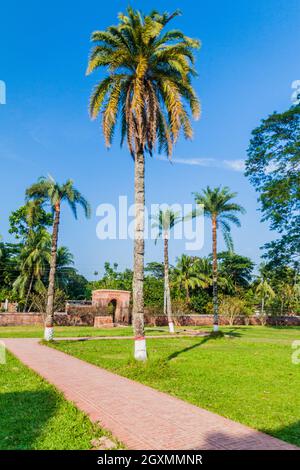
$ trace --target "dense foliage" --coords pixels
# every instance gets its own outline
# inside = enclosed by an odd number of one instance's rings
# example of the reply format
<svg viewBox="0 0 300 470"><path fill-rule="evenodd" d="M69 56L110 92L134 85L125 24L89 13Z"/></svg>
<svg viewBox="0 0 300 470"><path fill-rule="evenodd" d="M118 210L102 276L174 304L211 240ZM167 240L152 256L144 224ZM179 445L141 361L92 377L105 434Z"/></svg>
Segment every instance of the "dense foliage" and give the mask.
<svg viewBox="0 0 300 470"><path fill-rule="evenodd" d="M300 233L299 229L300 223L300 106L299 104L282 113L274 113L262 121L261 125L252 132L252 137L248 151L248 159L246 163L246 175L249 176L251 182L259 193L259 199L264 220L270 221L271 229L279 233L279 238L265 245L267 258L275 265L279 263L284 264L294 264L300 261Z"/></svg>

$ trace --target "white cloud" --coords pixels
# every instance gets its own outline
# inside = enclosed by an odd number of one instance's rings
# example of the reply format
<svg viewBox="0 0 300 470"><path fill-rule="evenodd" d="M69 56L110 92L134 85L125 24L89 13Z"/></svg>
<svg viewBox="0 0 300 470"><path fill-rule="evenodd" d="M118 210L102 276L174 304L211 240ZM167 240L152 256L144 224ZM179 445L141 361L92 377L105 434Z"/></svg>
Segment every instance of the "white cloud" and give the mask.
<svg viewBox="0 0 300 470"><path fill-rule="evenodd" d="M186 165L206 167L217 168L224 168L238 172L244 172L245 168L245 161L241 159L233 160L219 160L212 158L179 158L175 157L169 160L165 157L158 156L157 159L164 161L169 161L174 164L182 164Z"/></svg>
<svg viewBox="0 0 300 470"><path fill-rule="evenodd" d="M223 161L224 165L230 169L231 169L238 172L244 172L245 168L245 161L240 159L236 159L238 160L225 160Z"/></svg>

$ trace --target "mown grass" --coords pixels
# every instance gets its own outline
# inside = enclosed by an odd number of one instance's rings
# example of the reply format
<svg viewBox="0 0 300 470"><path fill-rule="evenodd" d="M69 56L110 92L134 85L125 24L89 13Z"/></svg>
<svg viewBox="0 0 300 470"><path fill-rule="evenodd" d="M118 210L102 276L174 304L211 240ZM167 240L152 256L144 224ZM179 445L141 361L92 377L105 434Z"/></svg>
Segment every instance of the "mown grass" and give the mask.
<svg viewBox="0 0 300 470"><path fill-rule="evenodd" d="M133 331L132 327L124 327L104 328L100 329L92 327L82 326L58 326L54 328L55 333L55 337L59 338L64 337L82 337L89 336L87 337L102 336L129 336L133 335ZM6 326L4 327L0 327L0 338L6 338L10 337L21 338L43 338L43 327L39 326ZM146 335L150 335L167 334L168 332L166 327L159 328L161 327L152 328L146 328Z"/></svg>
<svg viewBox="0 0 300 470"><path fill-rule="evenodd" d="M87 416L69 402L52 386L26 367L11 354L7 352L7 364L0 364L0 446L1 450L58 449L89 449L93 447L90 441L107 434L96 425L91 423Z"/></svg>
<svg viewBox="0 0 300 470"><path fill-rule="evenodd" d="M149 356L149 361L145 364L135 363L132 359L133 342L129 340L93 340L86 342L72 342L64 341L52 344L52 346L89 362L178 397L182 399L300 446L300 366L292 363L292 341L300 338L300 328L242 327L223 328L224 337L215 338L207 337L176 338L169 340L164 338L147 340Z"/></svg>

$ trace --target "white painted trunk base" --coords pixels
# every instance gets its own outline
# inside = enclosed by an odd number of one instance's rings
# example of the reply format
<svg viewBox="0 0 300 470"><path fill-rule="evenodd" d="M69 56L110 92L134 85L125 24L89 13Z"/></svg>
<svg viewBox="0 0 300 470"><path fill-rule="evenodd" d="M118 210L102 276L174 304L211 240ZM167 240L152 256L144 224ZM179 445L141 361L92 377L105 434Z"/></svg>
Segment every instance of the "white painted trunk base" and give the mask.
<svg viewBox="0 0 300 470"><path fill-rule="evenodd" d="M45 327L44 334L44 339L47 341L51 341L53 339L54 335L54 331L53 327Z"/></svg>
<svg viewBox="0 0 300 470"><path fill-rule="evenodd" d="M174 333L175 331L174 327L174 323L173 322L169 322L168 326L169 324L169 331L170 333Z"/></svg>
<svg viewBox="0 0 300 470"><path fill-rule="evenodd" d="M219 331L219 326L217 325L213 325L213 331L215 332Z"/></svg>
<svg viewBox="0 0 300 470"><path fill-rule="evenodd" d="M134 343L135 347L134 354L134 358L139 361L145 361L147 360L146 341L145 339L135 339Z"/></svg>

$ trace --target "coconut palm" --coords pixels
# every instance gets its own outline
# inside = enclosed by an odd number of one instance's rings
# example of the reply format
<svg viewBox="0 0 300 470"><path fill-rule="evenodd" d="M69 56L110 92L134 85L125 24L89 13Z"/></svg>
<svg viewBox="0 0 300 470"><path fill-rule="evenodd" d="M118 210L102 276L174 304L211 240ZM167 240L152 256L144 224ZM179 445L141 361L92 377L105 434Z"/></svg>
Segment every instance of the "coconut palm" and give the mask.
<svg viewBox="0 0 300 470"><path fill-rule="evenodd" d="M180 258L177 258L177 262L176 266L173 271L172 275L173 279L173 285L180 289L184 290L185 292L188 305L190 305L190 291L195 289L196 287L207 288L210 284L210 277L207 271L206 267L206 262L202 265L200 259L183 254Z"/></svg>
<svg viewBox="0 0 300 470"><path fill-rule="evenodd" d="M50 259L51 238L46 229L43 228L38 231L29 231L25 244L22 248L20 254L20 273L13 285L14 291L24 298L26 292L24 311L28 310L27 309L29 297L32 291L38 291L43 287L43 283L42 279L49 265Z"/></svg>
<svg viewBox="0 0 300 470"><path fill-rule="evenodd" d="M57 259L57 253L58 233L60 220L61 204L64 202L68 203L72 211L75 218L77 219L77 207L78 205L82 207L86 217L90 217L90 208L89 204L79 191L75 188L72 180L67 180L64 184L60 185L50 176L47 178L43 177L39 178L38 182L34 184L26 190L27 199L39 200L46 204L50 205L54 214L51 247L51 254L49 276L48 292L45 325L45 339L50 341L53 337L54 309L54 301L55 279Z"/></svg>
<svg viewBox="0 0 300 470"><path fill-rule="evenodd" d="M199 118L200 108L198 100L191 84L191 77L195 75L193 50L199 47L199 42L188 37L178 30L164 30L170 21L180 13L176 12L171 15L155 12L145 15L128 7L127 14L119 14L119 22L117 26L111 26L103 31L94 31L91 40L96 44L91 53L87 70L87 75L105 66L107 73L95 87L90 100L90 112L92 119L100 115L106 146L110 147L118 119L120 120L121 144L126 140L131 155L134 161L135 211L133 298L133 323L135 335L135 359L146 360L146 345L144 335L144 212L145 194L144 190L145 154L152 154L158 142L158 151L164 151L170 158L172 150L182 128L185 138L192 138L192 128L188 112L190 108L194 117Z"/></svg>
<svg viewBox="0 0 300 470"><path fill-rule="evenodd" d="M236 197L237 193L233 192L232 193L228 187L222 187L212 188L208 187L199 193L193 193L194 195L196 204L203 205L204 215L210 218L212 223L212 245L213 267L213 302L214 324L214 331L218 331L218 271L217 248L217 230L220 228L222 232L226 245L229 251L233 251L233 241L231 235L231 228L230 223L240 227L240 222L237 214L245 212L245 209L237 203L232 202L232 199Z"/></svg>
<svg viewBox="0 0 300 470"><path fill-rule="evenodd" d="M156 244L158 238L162 237L164 242L164 314L167 316L168 320L169 329L170 333L174 333L174 324L172 316L172 310L170 290L169 275L169 243L170 231L176 224L182 220L179 212L175 212L170 209L163 210L159 210L158 214L153 217L152 227L157 229L158 232L155 241Z"/></svg>

